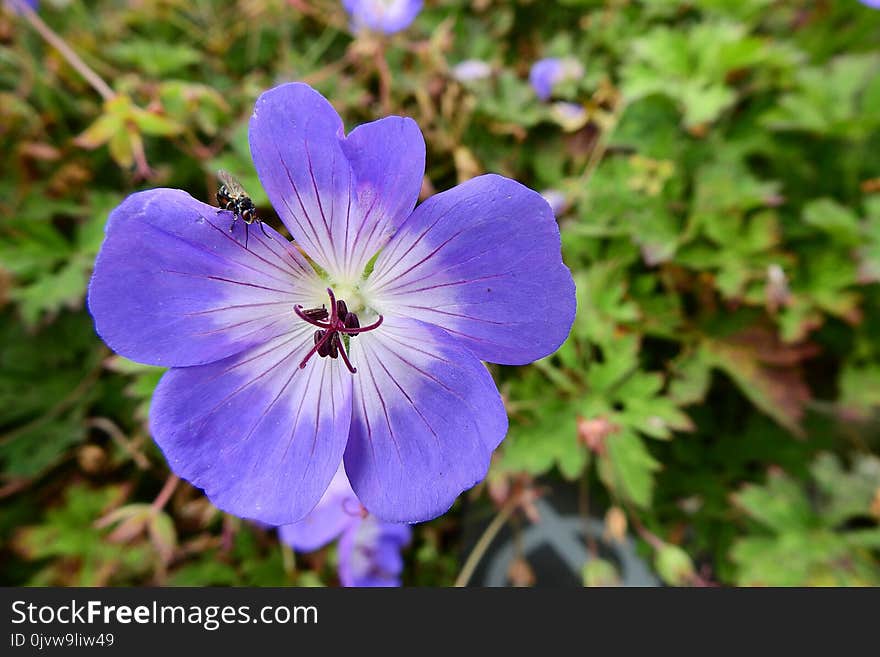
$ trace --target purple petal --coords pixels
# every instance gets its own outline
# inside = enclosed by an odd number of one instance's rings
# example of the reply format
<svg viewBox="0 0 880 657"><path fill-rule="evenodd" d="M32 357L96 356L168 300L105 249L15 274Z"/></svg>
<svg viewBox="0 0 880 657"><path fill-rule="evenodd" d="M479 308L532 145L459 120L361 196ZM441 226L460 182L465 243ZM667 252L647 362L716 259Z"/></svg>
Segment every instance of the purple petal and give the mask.
<svg viewBox="0 0 880 657"><path fill-rule="evenodd" d="M864 5L876 9L880 9L880 0L858 0Z"/></svg>
<svg viewBox="0 0 880 657"><path fill-rule="evenodd" d="M114 351L139 362L167 366L185 366L207 363L226 357L288 331L299 322L292 311L293 305L311 299L321 289L314 271L284 237L265 226L272 239L266 238L258 226L250 225L245 249L245 225L239 220L233 233L229 232L233 215L196 200L181 190L157 189L131 195L110 214L104 243L97 258L89 289L88 305L95 321L96 331Z"/></svg>
<svg viewBox="0 0 880 657"><path fill-rule="evenodd" d="M551 97L554 86L560 77L562 66L561 60L554 58L548 58L537 61L533 64L530 70L529 81L539 99L546 101Z"/></svg>
<svg viewBox="0 0 880 657"><path fill-rule="evenodd" d="M348 527L361 521L359 511L361 506L350 486L341 462L339 467L323 496L313 510L299 522L279 527L279 535L282 541L299 551L309 552L319 549L339 536Z"/></svg>
<svg viewBox="0 0 880 657"><path fill-rule="evenodd" d="M581 78L584 73L583 65L577 60L573 58L547 58L535 62L530 69L530 83L539 99L545 101L551 97L556 86L563 82Z"/></svg>
<svg viewBox="0 0 880 657"><path fill-rule="evenodd" d="M305 84L293 83L280 86L262 94L257 101L250 125L250 143L256 169L271 202L297 242L335 279L350 280L360 276L369 260L388 240L408 215L417 200L424 172L425 145L417 125L409 118L392 117L360 126L346 140L342 122L335 110L321 95Z"/></svg>
<svg viewBox="0 0 880 657"><path fill-rule="evenodd" d="M387 34L392 34L403 30L411 24L422 8L422 0L343 0L343 4L352 19L352 31L357 32L365 28Z"/></svg>
<svg viewBox="0 0 880 657"><path fill-rule="evenodd" d="M447 510L459 494L485 478L491 455L508 430L506 412L491 376L477 359L442 330L415 320L388 316L381 327L351 340L352 361L359 370L354 377L353 408L351 431L345 453L345 466L355 493L369 511L383 520L397 522L417 522L437 517Z"/></svg>
<svg viewBox="0 0 880 657"><path fill-rule="evenodd" d="M400 551L410 542L411 532L409 525L383 522L372 516L368 516L362 521L349 527L342 536L339 545L339 572L341 584L348 587L393 587L400 586L400 575L403 569L403 560Z"/></svg>
<svg viewBox="0 0 880 657"><path fill-rule="evenodd" d="M204 491L214 504L228 513L280 526L300 520L313 509L328 486L341 461L350 423L352 377L338 362L328 358L312 358L303 370L297 366L313 343L311 327L303 322L298 330L227 359L207 365L173 369L164 375L153 397L150 415L151 430L174 472Z"/></svg>
<svg viewBox="0 0 880 657"><path fill-rule="evenodd" d="M460 340L481 360L507 364L525 364L554 352L567 337L574 318L575 298L572 276L561 260L559 230L549 206L539 194L509 179L488 174L471 180L421 203L377 260L364 291L374 309L386 315L411 317L440 326Z"/></svg>

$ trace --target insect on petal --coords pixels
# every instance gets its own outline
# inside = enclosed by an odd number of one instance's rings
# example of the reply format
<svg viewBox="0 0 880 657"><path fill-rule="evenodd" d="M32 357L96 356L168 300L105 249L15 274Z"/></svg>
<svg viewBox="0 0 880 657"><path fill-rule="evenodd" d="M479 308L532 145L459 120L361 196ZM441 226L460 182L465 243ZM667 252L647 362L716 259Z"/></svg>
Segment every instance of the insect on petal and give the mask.
<svg viewBox="0 0 880 657"><path fill-rule="evenodd" d="M115 352L142 363L166 366L188 366L211 362L231 355L291 330L300 323L291 308L309 298L321 287L313 270L290 243L270 229L273 239L254 234L245 250L242 234L230 235L228 228L230 214L196 200L181 190L158 189L130 195L111 215L90 284L88 302L98 333Z"/></svg>
<svg viewBox="0 0 880 657"><path fill-rule="evenodd" d="M306 84L290 83L265 92L258 100L250 123L250 143L256 169L273 206L297 242L334 280L351 280L359 277L370 258L387 242L416 204L424 172L425 144L418 127L410 118L392 117L360 126L346 138L342 121L328 101Z"/></svg>

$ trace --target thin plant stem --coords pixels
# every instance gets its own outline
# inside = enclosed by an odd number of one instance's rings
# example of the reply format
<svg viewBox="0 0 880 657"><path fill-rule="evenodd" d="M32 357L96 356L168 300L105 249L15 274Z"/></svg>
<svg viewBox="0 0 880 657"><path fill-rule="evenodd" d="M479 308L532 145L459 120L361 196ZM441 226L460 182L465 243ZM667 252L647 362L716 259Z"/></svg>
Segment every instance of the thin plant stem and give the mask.
<svg viewBox="0 0 880 657"><path fill-rule="evenodd" d="M599 551L597 542L592 533L588 531L589 526L590 508L589 473L589 468L585 468L584 472L580 479L579 488L579 509L584 528L584 534L586 537L586 544L593 558L598 560L599 556ZM589 449L585 447L582 449Z"/></svg>
<svg viewBox="0 0 880 657"><path fill-rule="evenodd" d="M386 56L386 49L387 45L386 41L382 39L376 51L375 58L375 62L378 75L379 83L380 105L384 114L388 114L392 111L391 102L391 88L392 74Z"/></svg>
<svg viewBox="0 0 880 657"><path fill-rule="evenodd" d="M125 453L129 455L139 469L144 470L149 469L150 464L146 457L136 449L132 441L128 439L119 427L109 419L104 417L93 417L86 420L86 426L100 430L111 438Z"/></svg>
<svg viewBox="0 0 880 657"><path fill-rule="evenodd" d="M18 0L10 0L13 6L19 14L23 16L40 35L44 40L57 49L69 64L100 94L104 101L111 101L116 95L107 83L77 55L75 51L57 34L26 4Z"/></svg>
<svg viewBox="0 0 880 657"><path fill-rule="evenodd" d="M515 495L507 501L483 533L471 552L454 583L454 587L463 587L467 585L485 553L498 533L510 517L520 502L519 495Z"/></svg>
<svg viewBox="0 0 880 657"><path fill-rule="evenodd" d="M616 127L622 113L623 101L617 98L610 117L606 125L600 127L600 131L595 144L591 151L587 162L581 177L582 184L580 189L585 189L588 183L599 164L602 160L606 152L610 138Z"/></svg>
<svg viewBox="0 0 880 657"><path fill-rule="evenodd" d="M180 479L177 475L172 474L168 478L156 498L151 505L154 511L159 511L165 506L179 483Z"/></svg>
<svg viewBox="0 0 880 657"><path fill-rule="evenodd" d="M13 6L49 44L56 48L70 65L100 94L105 103L114 99L118 96L105 81L79 57L73 49L57 34L28 6L19 0L10 0ZM140 134L135 132L131 134L132 149L136 167L136 177L146 180L152 177L153 173L147 161L143 140Z"/></svg>
<svg viewBox="0 0 880 657"><path fill-rule="evenodd" d="M286 544L282 541L280 541L283 568L289 582L294 582L296 579L297 571L296 558L295 554L291 547Z"/></svg>

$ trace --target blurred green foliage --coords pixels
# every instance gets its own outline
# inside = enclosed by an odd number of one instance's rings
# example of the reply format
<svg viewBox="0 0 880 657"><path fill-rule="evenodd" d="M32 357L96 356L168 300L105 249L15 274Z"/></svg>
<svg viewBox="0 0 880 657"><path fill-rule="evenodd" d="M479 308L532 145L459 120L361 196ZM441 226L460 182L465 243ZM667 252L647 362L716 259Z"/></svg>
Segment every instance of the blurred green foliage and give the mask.
<svg viewBox="0 0 880 657"><path fill-rule="evenodd" d="M162 371L113 357L95 335L83 299L108 212L128 193L146 187L175 186L209 201L221 166L240 177L267 218L272 216L249 159L246 122L258 93L282 81L308 81L332 101L350 127L392 112L415 117L429 144L425 194L487 171L508 175L536 189L561 189L569 203L559 218L565 259L577 281L579 312L570 337L556 355L524 368L493 368L512 421L487 480L444 517L418 527L406 560L405 584L450 585L461 562L461 509L529 499L537 477L578 481L594 509L616 508L661 578L672 585L880 585L880 14L853 0L565 0L430 0L412 27L390 38L351 35L341 4L331 0L141 0L137 2L51 0L38 13L113 90L104 99L22 18L5 9L0 16L0 476L0 579L7 584L333 585L334 547L304 557L280 546L273 531L221 514L195 489L174 483L145 426L149 399ZM580 126L563 122L552 104L539 103L527 82L530 63L545 56L573 56L585 65L584 78L557 88L556 98L581 104L587 114ZM466 59L482 59L494 69L489 79L457 81L451 69ZM613 562L593 560L580 575L587 585L618 582Z"/></svg>

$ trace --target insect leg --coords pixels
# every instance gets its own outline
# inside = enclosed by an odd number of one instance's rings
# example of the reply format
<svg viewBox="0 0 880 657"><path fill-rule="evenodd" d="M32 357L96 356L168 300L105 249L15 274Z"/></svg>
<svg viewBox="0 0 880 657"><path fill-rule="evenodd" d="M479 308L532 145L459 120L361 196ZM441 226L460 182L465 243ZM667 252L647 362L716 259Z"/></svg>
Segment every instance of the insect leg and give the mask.
<svg viewBox="0 0 880 657"><path fill-rule="evenodd" d="M274 239L273 237L266 232L264 224L262 221L259 221L259 224L262 231L264 235L270 239Z"/></svg>
<svg viewBox="0 0 880 657"><path fill-rule="evenodd" d="M249 229L249 225L245 222L244 221L245 233L245 243L244 247L246 251L248 248Z"/></svg>

